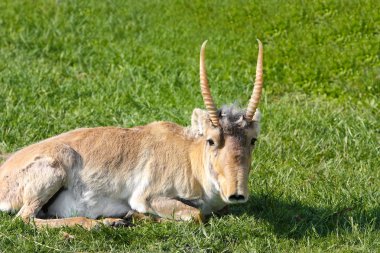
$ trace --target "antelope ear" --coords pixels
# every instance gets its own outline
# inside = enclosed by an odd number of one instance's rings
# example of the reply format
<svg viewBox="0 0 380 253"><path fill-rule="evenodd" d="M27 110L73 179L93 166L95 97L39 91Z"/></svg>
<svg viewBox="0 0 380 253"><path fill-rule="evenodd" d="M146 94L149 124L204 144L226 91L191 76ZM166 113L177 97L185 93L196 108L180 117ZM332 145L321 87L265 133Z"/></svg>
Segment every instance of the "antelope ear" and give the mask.
<svg viewBox="0 0 380 253"><path fill-rule="evenodd" d="M204 135L205 131L206 124L208 119L207 112L198 108L197 108L193 110L191 122L191 127L195 134L196 133L198 135Z"/></svg>
<svg viewBox="0 0 380 253"><path fill-rule="evenodd" d="M253 122L255 131L256 139L259 136L260 132L260 124L261 116L261 112L257 109L253 117Z"/></svg>
<svg viewBox="0 0 380 253"><path fill-rule="evenodd" d="M261 113L259 109L257 109L254 115L252 120L256 122L260 122L261 118Z"/></svg>

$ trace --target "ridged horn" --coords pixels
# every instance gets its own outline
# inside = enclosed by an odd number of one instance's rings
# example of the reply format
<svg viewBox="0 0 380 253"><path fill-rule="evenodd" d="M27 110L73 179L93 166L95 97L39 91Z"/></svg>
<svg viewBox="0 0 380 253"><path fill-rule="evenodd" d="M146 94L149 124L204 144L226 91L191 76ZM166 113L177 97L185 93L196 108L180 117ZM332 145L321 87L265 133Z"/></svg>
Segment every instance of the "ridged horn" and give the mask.
<svg viewBox="0 0 380 253"><path fill-rule="evenodd" d="M261 41L257 39L259 45L259 49L257 62L256 71L256 76L253 90L247 109L245 117L247 121L252 121L259 103L262 92L263 84L263 47Z"/></svg>
<svg viewBox="0 0 380 253"><path fill-rule="evenodd" d="M202 44L200 54L200 83L202 96L211 121L213 126L218 127L219 125L219 118L217 114L217 110L213 100L208 82L205 64L205 49L207 41L207 40Z"/></svg>

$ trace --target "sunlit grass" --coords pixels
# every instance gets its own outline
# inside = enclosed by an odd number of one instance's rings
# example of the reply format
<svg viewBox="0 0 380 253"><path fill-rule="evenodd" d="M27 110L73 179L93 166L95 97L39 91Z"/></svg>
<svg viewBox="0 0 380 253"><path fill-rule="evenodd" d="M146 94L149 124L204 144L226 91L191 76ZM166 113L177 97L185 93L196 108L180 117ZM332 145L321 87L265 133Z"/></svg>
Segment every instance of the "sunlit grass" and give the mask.
<svg viewBox="0 0 380 253"><path fill-rule="evenodd" d="M253 252L294 251L375 252L380 249L380 114L379 110L380 84L380 4L376 1L269 1L240 1L188 2L168 1L0 1L0 153L9 153L34 142L77 127L113 125L126 127L143 124L156 120L168 120L184 125L189 124L192 109L203 106L198 83L198 56L201 43L208 38L207 59L209 78L217 105L236 102L245 107L251 92L257 52L256 38L260 38L265 47L265 92L260 108L263 113L262 134L255 150L250 181L251 198L248 203L230 208L230 215L212 218L205 226L188 223L137 223L136 227L125 229L103 228L89 232L79 228L53 229L38 231L7 214L0 214L0 251L119 251L142 252L172 251L189 252ZM75 237L66 240L62 230Z"/></svg>

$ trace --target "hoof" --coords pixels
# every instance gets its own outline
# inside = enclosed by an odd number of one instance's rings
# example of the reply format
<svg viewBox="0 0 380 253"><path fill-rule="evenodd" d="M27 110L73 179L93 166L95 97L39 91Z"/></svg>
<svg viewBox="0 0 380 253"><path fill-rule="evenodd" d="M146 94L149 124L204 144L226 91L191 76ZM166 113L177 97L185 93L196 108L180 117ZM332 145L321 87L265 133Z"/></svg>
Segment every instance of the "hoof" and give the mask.
<svg viewBox="0 0 380 253"><path fill-rule="evenodd" d="M124 219L110 218L105 218L107 219L103 219L102 222L104 225L114 227L131 227L135 225L129 221Z"/></svg>

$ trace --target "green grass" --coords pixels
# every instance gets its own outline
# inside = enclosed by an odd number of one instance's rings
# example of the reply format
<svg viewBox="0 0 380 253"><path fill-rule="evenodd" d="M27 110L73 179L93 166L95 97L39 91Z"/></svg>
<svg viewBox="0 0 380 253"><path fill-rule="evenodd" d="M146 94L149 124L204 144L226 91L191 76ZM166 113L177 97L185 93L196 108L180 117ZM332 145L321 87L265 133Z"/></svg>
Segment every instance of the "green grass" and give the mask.
<svg viewBox="0 0 380 253"><path fill-rule="evenodd" d="M8 153L39 140L77 127L113 125L128 127L158 120L168 120L184 125L189 124L192 108L203 107L198 78L198 56L201 43L208 38L207 64L212 91L218 105L236 101L244 106L250 96L257 52L256 38L260 38L265 48L265 91L260 107L263 113L262 134L254 154L250 184L251 197L248 203L230 208L230 214L220 217L212 217L207 224L177 223L158 224L139 222L134 228L122 229L102 228L89 232L79 228L50 229L38 231L7 214L0 214L0 252L58 251L205 252L380 252L380 26L379 1L114 1L0 1L0 153ZM62 230L74 236L72 240L64 239Z"/></svg>

